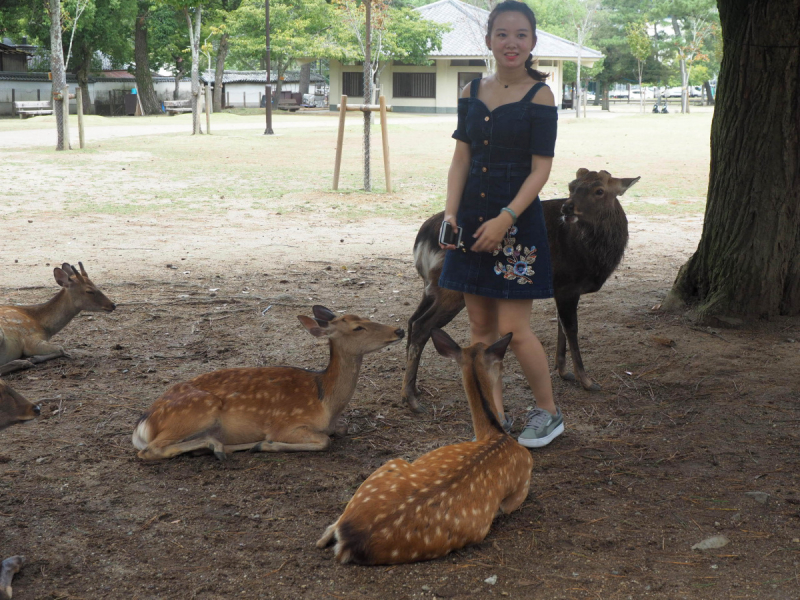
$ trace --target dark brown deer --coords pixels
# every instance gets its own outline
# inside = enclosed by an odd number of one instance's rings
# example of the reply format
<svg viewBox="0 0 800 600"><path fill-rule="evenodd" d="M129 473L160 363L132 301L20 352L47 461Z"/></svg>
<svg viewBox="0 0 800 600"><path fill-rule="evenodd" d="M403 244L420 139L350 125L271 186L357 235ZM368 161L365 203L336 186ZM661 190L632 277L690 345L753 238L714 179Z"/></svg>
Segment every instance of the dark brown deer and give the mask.
<svg viewBox="0 0 800 600"><path fill-rule="evenodd" d="M15 424L26 422L35 419L40 413L40 406L32 404L0 379L0 430L4 429ZM12 593L11 583L14 575L21 569L25 562L25 556L14 556L4 560L0 566L0 598L12 598Z"/></svg>
<svg viewBox="0 0 800 600"><path fill-rule="evenodd" d="M63 288L47 302L35 305L0 305L0 375L28 368L34 364L68 355L62 347L48 341L66 326L80 311L93 311L112 312L116 305L102 293L89 278L82 264L79 261L80 272L68 263L64 263L61 268L54 268L54 279ZM28 356L28 360L18 360Z"/></svg>
<svg viewBox="0 0 800 600"><path fill-rule="evenodd" d="M544 201L543 206L552 261L554 292L558 315L558 339L555 363L559 375L566 380L578 379L586 390L602 389L585 371L578 346L577 308L581 295L598 291L621 261L628 239L628 228L625 213L617 198L641 178L615 178L605 171L597 172L579 169L574 180L569 184L570 198ZM445 253L438 245L438 235L444 212L429 218L421 227L414 243L415 267L424 281L423 298L408 322L407 359L402 395L412 410L420 412L417 375L420 358L432 330L446 326L465 306L462 293L440 288L438 284ZM568 371L566 365L566 350L568 342L575 375Z"/></svg>
<svg viewBox="0 0 800 600"><path fill-rule="evenodd" d="M211 450L221 461L230 452L245 450L269 452L294 451L324 451L331 445L330 435L344 432L336 424L353 395L364 355L400 341L404 335L404 330L352 315L336 316L327 308L315 304L312 318L302 315L297 317L312 336L329 339L330 361L325 371L314 371L292 367L232 368L207 373L173 386L143 415L135 429L132 440L140 458L147 460L166 459L188 451Z"/></svg>
<svg viewBox="0 0 800 600"><path fill-rule="evenodd" d="M507 434L498 420L491 400L493 387L502 374L502 360L512 337L510 333L488 347L480 342L463 349L442 330L433 329L431 333L437 352L459 363L472 417L476 441L444 446L422 456L412 463L399 459L389 461L364 481L339 517L316 543L320 549L335 541L335 558L341 562L372 565L405 563L442 557L453 550L484 539L498 511L507 514L519 507L528 495L533 460L530 452Z"/></svg>

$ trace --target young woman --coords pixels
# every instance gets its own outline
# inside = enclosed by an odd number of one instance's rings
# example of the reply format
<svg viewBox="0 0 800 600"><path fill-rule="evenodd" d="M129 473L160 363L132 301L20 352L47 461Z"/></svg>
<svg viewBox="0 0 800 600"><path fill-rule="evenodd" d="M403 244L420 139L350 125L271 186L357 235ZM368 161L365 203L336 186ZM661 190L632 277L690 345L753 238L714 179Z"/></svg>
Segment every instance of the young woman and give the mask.
<svg viewBox="0 0 800 600"><path fill-rule="evenodd" d="M486 42L496 61L496 72L492 76L475 80L463 90L458 105L458 128L453 135L457 142L448 177L445 220L463 228L462 246L443 245L447 252L439 286L464 292L473 343L481 341L489 345L508 332L513 332L511 345L536 399L536 408L529 413L518 442L528 447L543 447L564 431L563 418L554 403L548 363L543 347L529 326L533 298L553 297L552 275L546 227L538 195L550 175L556 135L557 112L552 92L543 82L545 75L531 68L531 53L536 43L536 19L530 8L522 2L507 0L497 5L489 15ZM500 382L493 393L496 408L507 429L512 425L504 416Z"/></svg>

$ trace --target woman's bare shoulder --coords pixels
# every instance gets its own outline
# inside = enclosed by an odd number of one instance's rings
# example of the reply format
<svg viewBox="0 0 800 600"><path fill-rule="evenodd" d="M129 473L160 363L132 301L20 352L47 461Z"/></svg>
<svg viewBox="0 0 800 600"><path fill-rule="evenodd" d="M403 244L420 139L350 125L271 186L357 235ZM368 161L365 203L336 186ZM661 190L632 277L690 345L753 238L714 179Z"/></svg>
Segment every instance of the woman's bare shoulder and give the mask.
<svg viewBox="0 0 800 600"><path fill-rule="evenodd" d="M532 100L533 103L542 105L551 106L555 106L555 99L552 90L546 85L540 88L537 92Z"/></svg>

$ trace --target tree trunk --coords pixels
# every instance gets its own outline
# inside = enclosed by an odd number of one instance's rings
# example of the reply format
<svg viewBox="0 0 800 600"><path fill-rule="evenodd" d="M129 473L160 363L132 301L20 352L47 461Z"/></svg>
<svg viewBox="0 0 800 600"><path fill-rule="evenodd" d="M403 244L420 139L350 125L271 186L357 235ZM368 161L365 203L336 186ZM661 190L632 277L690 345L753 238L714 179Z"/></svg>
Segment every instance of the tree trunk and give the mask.
<svg viewBox="0 0 800 600"><path fill-rule="evenodd" d="M184 73L185 63L182 57L176 55L175 60L175 66L173 100L179 100L180 90L180 83L183 77Z"/></svg>
<svg viewBox="0 0 800 600"><path fill-rule="evenodd" d="M681 82L681 113L688 113L688 91L687 87L688 83L688 75L686 61L683 50L680 50L679 59ZM681 29L677 18L673 16L672 19L674 33L679 39L681 36Z"/></svg>
<svg viewBox="0 0 800 600"><path fill-rule="evenodd" d="M226 32L222 36L219 43L216 60L215 71L215 78L213 100L213 112L221 112L223 105L222 99L223 89L223 84L224 66L229 47L228 39L230 35Z"/></svg>
<svg viewBox="0 0 800 600"><path fill-rule="evenodd" d="M608 82L604 82L602 90L602 110L610 111L610 105L609 86Z"/></svg>
<svg viewBox="0 0 800 600"><path fill-rule="evenodd" d="M85 114L93 114L93 107L90 101L88 83L91 67L92 49L83 45L80 48L76 48L76 57L80 54L80 59L76 74L78 80L79 88L83 101L83 109Z"/></svg>
<svg viewBox="0 0 800 600"><path fill-rule="evenodd" d="M60 0L48 0L48 10L51 23L50 29L52 88L51 101L56 122L57 134L57 143L56 150L66 150L69 143L65 138L63 128L63 106L61 101L56 100L66 85L66 75L64 61L61 28L61 21Z"/></svg>
<svg viewBox="0 0 800 600"><path fill-rule="evenodd" d="M800 128L800 0L718 0L720 19L726 43L719 79L719 91L711 131L711 164L708 197L702 236L696 252L680 270L663 307L669 309L680 308L684 302L693 305L701 318L730 315L767 318L774 315L800 315Z"/></svg>
<svg viewBox="0 0 800 600"><path fill-rule="evenodd" d="M705 91L706 101L706 105L714 106L715 102L711 88L710 83L707 79L703 84Z"/></svg>
<svg viewBox="0 0 800 600"><path fill-rule="evenodd" d="M301 96L309 93L310 85L311 64L312 63L308 62L301 65L300 73L299 90Z"/></svg>
<svg viewBox="0 0 800 600"><path fill-rule="evenodd" d="M202 133L199 97L200 93L199 70L199 58L202 15L202 4L198 3L194 9L194 26L188 9L184 10L187 21L188 28L190 36L192 60L191 69L191 99L193 130L193 135L198 135Z"/></svg>
<svg viewBox="0 0 800 600"><path fill-rule="evenodd" d="M149 10L149 3L140 1L138 5L139 9L135 23L134 55L135 59L135 73L137 92L145 114L155 114L160 113L160 106L154 89L152 76L149 63L149 55L147 21Z"/></svg>

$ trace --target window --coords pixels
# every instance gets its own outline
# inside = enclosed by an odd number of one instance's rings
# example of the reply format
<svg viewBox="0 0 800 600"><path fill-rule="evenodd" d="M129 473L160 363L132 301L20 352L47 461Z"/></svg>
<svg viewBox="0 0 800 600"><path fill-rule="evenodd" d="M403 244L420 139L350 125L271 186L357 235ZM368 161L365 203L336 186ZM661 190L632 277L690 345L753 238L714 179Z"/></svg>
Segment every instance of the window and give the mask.
<svg viewBox="0 0 800 600"><path fill-rule="evenodd" d="M363 98L364 93L363 86L363 73L359 72L343 72L342 77L342 94L351 97Z"/></svg>
<svg viewBox="0 0 800 600"><path fill-rule="evenodd" d="M460 66L472 66L485 67L486 65L485 61L480 59L454 59L450 61L450 65L455 67Z"/></svg>
<svg viewBox="0 0 800 600"><path fill-rule="evenodd" d="M436 73L399 73L395 72L393 75L393 96L396 98L435 98L436 94Z"/></svg>

